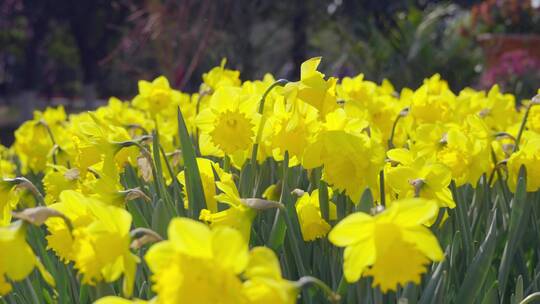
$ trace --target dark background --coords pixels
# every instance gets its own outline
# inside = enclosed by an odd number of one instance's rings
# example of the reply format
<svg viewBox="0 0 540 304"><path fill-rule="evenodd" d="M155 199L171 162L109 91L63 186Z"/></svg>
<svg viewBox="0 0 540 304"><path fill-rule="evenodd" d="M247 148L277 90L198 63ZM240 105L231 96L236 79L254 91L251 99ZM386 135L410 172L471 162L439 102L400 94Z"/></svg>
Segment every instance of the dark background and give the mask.
<svg viewBox="0 0 540 304"><path fill-rule="evenodd" d="M364 73L368 79L378 81L387 78L399 88L406 86L415 87L434 73L440 73L455 90L475 84L482 67L481 50L468 29L469 9L477 1L321 0L302 1L288 0L182 0L178 1L100 0L77 1L73 0L1 0L0 8L0 125L5 137L21 120L31 116L32 109L61 104L74 111L95 106L113 95L127 99L135 95L138 79L152 79L159 75L166 75L173 86L187 92L197 92L202 73L219 64L222 58L226 57L228 67L240 70L242 80L262 77L267 72L290 79L297 79L301 62L312 56L323 56L322 70L328 75L343 76Z"/></svg>

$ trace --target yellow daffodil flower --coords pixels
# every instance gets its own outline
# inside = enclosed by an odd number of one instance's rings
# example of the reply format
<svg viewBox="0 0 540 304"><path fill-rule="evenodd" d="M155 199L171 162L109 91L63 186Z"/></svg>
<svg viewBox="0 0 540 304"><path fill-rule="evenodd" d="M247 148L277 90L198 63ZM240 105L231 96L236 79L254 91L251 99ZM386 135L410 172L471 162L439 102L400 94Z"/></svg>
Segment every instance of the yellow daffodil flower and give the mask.
<svg viewBox="0 0 540 304"><path fill-rule="evenodd" d="M410 107L410 112L418 124L427 123L448 122L453 119L454 109L456 105L456 96L450 91L446 82L440 79L440 75L437 74L429 79L425 80L423 85L417 90L414 93Z"/></svg>
<svg viewBox="0 0 540 304"><path fill-rule="evenodd" d="M279 262L273 251L265 247L255 247L250 252L247 266L244 274L247 280L243 283L243 290L250 303L265 304L272 304L276 303L283 304L291 304L296 303L299 290L292 282L282 278L281 269Z"/></svg>
<svg viewBox="0 0 540 304"><path fill-rule="evenodd" d="M366 188L376 190L378 183L378 175L384 164L384 151L380 143L363 132L364 123L350 119L343 119L342 115L334 115L330 113L324 126L325 130L320 132L316 142L307 147L303 157L302 164L307 170L323 165L323 178L334 190L343 191L349 196L354 203L358 202L361 195ZM338 113L344 111L338 109Z"/></svg>
<svg viewBox="0 0 540 304"><path fill-rule="evenodd" d="M149 267L153 274L153 289L157 294L156 303L182 303L186 302L195 303L282 303L286 304L295 303L298 292L298 288L291 282L282 278L279 263L276 256L269 248L257 247L248 252L248 243L237 230L226 227L209 228L200 222L185 218L174 218L170 223L168 229L168 240L157 243L150 248L145 257Z"/></svg>
<svg viewBox="0 0 540 304"><path fill-rule="evenodd" d="M408 282L420 283L420 275L426 271L426 266L432 261L439 261L443 259L443 253L436 238L424 224L437 214L438 209L437 202L418 198L395 201L387 210L373 216L360 212L351 214L337 224L329 234L328 238L336 246L345 247L343 268L345 279L351 283L355 282L362 276L373 276L373 287L379 285L382 291L397 290L398 285L404 286Z"/></svg>
<svg viewBox="0 0 540 304"><path fill-rule="evenodd" d="M169 115L176 116L176 107L180 106L180 102L183 97L181 92L171 88L168 80L163 75L155 79L151 82L145 81L143 80L138 82L139 93L132 101L133 106L144 111L147 111L154 116L158 114L167 116Z"/></svg>
<svg viewBox="0 0 540 304"><path fill-rule="evenodd" d="M247 241L234 229L226 227L220 227L210 230L205 224L184 218L175 218L169 223L168 232L168 240L153 245L146 254L145 259L153 274L152 279L154 283L152 288L157 294L157 303L239 303L247 303L247 299L242 290L242 283L238 275L244 270L249 260Z"/></svg>
<svg viewBox="0 0 540 304"><path fill-rule="evenodd" d="M447 167L439 163L428 161L424 158L418 158L410 163L406 163L395 167L388 167L385 173L386 181L393 192L400 198L404 198L421 197L437 201L440 207L454 208L455 206L449 186L451 181L451 172ZM393 153L391 149L388 153L391 160L396 161L391 155L400 153ZM403 152L407 153L405 149L399 149Z"/></svg>
<svg viewBox="0 0 540 304"><path fill-rule="evenodd" d="M0 226L8 225L10 223L12 216L12 212L16 207L19 202L20 198L20 193L16 188L15 184L7 180L0 179Z"/></svg>
<svg viewBox="0 0 540 304"><path fill-rule="evenodd" d="M101 298L94 302L94 304L148 304L155 303L155 301L153 300L148 301L137 299L135 299L131 300L115 296L107 296L102 298Z"/></svg>
<svg viewBox="0 0 540 304"><path fill-rule="evenodd" d="M209 72L203 74L202 78L203 82L201 85L201 90L202 92L210 90L210 91L214 91L221 87L226 86L239 86L241 82L239 78L240 74L240 71L226 69L225 66L227 62L226 58L223 58L221 62L220 66L212 68Z"/></svg>
<svg viewBox="0 0 540 304"><path fill-rule="evenodd" d="M512 154L508 160L507 165L509 175L508 180L508 185L512 192L516 190L520 168L523 164L526 168L527 178L527 183L526 190L529 192L539 191L540 187L540 135L531 133L524 143L521 144L518 151Z"/></svg>
<svg viewBox="0 0 540 304"><path fill-rule="evenodd" d="M65 215L70 221L73 227L72 231L67 227L65 221L59 218L50 218L45 223L50 233L47 237L48 245L63 261L68 262L73 261L75 267L82 275L82 283L93 285L100 281L113 282L124 273L123 288L124 294L128 296L132 293L135 276L136 264L139 258L129 251L130 241L129 231L131 226L131 215L126 210L105 204L98 200L87 197L75 191L68 190L61 192L59 202L49 206Z"/></svg>
<svg viewBox="0 0 540 304"><path fill-rule="evenodd" d="M256 211L245 204L240 197L238 190L232 179L227 179L216 183L217 188L222 192L214 197L217 201L228 205L228 208L222 211L213 213L207 209L203 209L200 214L200 220L204 221L210 224L212 227L225 226L234 228L241 232L245 240L250 240L251 226L256 214Z"/></svg>
<svg viewBox="0 0 540 304"><path fill-rule="evenodd" d="M232 175L222 170L218 163L215 163L208 159L202 158L197 158L197 165L200 173L202 185L205 197L206 206L208 210L212 213L216 213L218 210L217 206L216 193L216 180L227 181L232 181ZM184 186L183 191L185 208L189 207L188 203L189 199L186 189L185 176L184 170L178 174L177 177L180 183ZM216 172L217 176L214 176Z"/></svg>
<svg viewBox="0 0 540 304"><path fill-rule="evenodd" d="M237 156L247 152L253 145L260 115L256 111L257 104L254 98L242 94L242 89L233 87L220 87L211 97L208 107L201 110L196 119L197 125L201 131L200 138L200 148L203 155L223 156L223 153L232 156Z"/></svg>
<svg viewBox="0 0 540 304"><path fill-rule="evenodd" d="M307 146L315 141L316 135L320 128L317 111L312 107L300 101L297 101L293 103L285 104L285 100L282 99L275 102L273 112L269 118L265 125L265 131L263 135L267 141L266 145L270 147L273 156L276 161L282 161L286 150L290 155L289 166L297 165L300 161Z"/></svg>
<svg viewBox="0 0 540 304"><path fill-rule="evenodd" d="M31 248L26 242L25 237L26 224L21 221L17 221L7 226L0 226L0 296L5 295L13 288L9 281L20 281L24 279L31 273L34 268L37 268L45 280L49 285L54 286L55 284L54 278L49 274Z"/></svg>
<svg viewBox="0 0 540 304"><path fill-rule="evenodd" d="M305 241L312 241L318 238L321 238L325 236L331 228L328 222L323 219L321 215L318 188L310 193L305 193L300 197L296 203L296 209L300 225L302 236ZM333 202L329 202L330 220L336 220L336 207ZM330 188L328 191L330 197L332 196L332 192Z"/></svg>
<svg viewBox="0 0 540 304"><path fill-rule="evenodd" d="M330 112L338 108L336 93L336 85L337 81L334 77L327 80L324 79L325 75L317 70L317 68L322 58L320 57L315 57L303 62L301 66L300 81L288 83L285 88L285 92L292 98L297 98L309 104L319 111L320 117L324 117Z"/></svg>

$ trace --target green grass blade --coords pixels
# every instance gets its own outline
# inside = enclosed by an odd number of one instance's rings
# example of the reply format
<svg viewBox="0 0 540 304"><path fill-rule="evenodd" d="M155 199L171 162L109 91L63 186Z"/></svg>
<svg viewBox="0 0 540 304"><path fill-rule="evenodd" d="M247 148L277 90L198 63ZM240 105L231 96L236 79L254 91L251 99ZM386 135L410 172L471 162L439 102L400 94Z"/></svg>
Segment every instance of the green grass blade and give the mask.
<svg viewBox="0 0 540 304"><path fill-rule="evenodd" d="M327 184L322 180L320 180L318 190L319 201L321 214L322 216L325 221L329 222L329 212L330 214L329 207L328 187Z"/></svg>
<svg viewBox="0 0 540 304"><path fill-rule="evenodd" d="M456 203L456 207L451 210L453 216L457 219L459 227L462 232L463 237L462 239L465 251L465 255L468 263L472 258L473 245L471 227L468 219L467 212L467 207L466 203L462 199L462 197L459 192L456 186L454 181L452 181L450 186L452 191L453 198Z"/></svg>
<svg viewBox="0 0 540 304"><path fill-rule="evenodd" d="M516 191L511 210L510 224L509 225L507 240L505 245L499 270L499 274L498 278L500 290L499 291L501 298L504 298L507 281L513 261L524 232L528 224L528 220L532 207L532 203L527 201L526 182L526 170L523 165L520 169Z"/></svg>
<svg viewBox="0 0 540 304"><path fill-rule="evenodd" d="M488 273L490 264L491 264L497 243L496 232L496 216L492 214L492 220L486 238L480 246L476 255L469 266L462 284L459 290L455 303L473 303L481 290Z"/></svg>
<svg viewBox="0 0 540 304"><path fill-rule="evenodd" d="M198 219L201 209L206 208L206 204L201 179L199 170L197 165L195 149L192 143L182 114L178 107L178 125L181 148L183 156L185 171L187 196L189 197L189 212L192 218Z"/></svg>

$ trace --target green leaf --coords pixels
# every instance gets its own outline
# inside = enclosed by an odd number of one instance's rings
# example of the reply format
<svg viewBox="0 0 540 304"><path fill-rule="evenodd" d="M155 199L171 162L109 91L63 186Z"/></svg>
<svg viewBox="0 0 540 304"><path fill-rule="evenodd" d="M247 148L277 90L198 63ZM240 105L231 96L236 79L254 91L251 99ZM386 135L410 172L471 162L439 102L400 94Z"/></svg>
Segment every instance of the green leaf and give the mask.
<svg viewBox="0 0 540 304"><path fill-rule="evenodd" d="M507 239L505 245L499 270L499 274L498 278L500 290L499 291L501 298L503 298L506 291L507 280L511 269L511 265L514 259L515 254L521 242L522 237L527 226L529 217L532 207L532 202L527 202L526 181L526 170L523 165L520 169L516 191L512 204L510 221Z"/></svg>
<svg viewBox="0 0 540 304"><path fill-rule="evenodd" d="M465 253L468 263L472 257L473 245L471 228L469 220L467 214L467 205L464 201L457 188L453 179L450 186L454 200L456 203L456 207L453 209L451 209L452 215L457 219L460 231L462 232L463 237L462 239L465 251Z"/></svg>
<svg viewBox="0 0 540 304"><path fill-rule="evenodd" d="M151 228L159 234L165 239L167 238L167 228L168 224L171 219L162 200L158 199L155 204L155 208L153 209L152 218L152 223Z"/></svg>
<svg viewBox="0 0 540 304"><path fill-rule="evenodd" d="M517 280L515 290L515 301L519 303L524 298L523 281L523 277L520 275Z"/></svg>
<svg viewBox="0 0 540 304"><path fill-rule="evenodd" d="M178 215L178 213L183 216L184 216L185 212L184 208L182 191L180 183L178 180L176 175L171 166L164 149L160 146L160 150L168 171L172 179L172 184L174 192L175 204L174 204L176 208L175 210L177 210L176 214Z"/></svg>
<svg viewBox="0 0 540 304"><path fill-rule="evenodd" d="M172 216L177 215L175 207L171 197L169 193L166 188L166 182L165 177L162 166L160 154L161 148L159 141L159 131L156 126L156 129L153 133L153 138L152 142L153 148L153 156L155 172L154 176L154 180L156 188L159 194L160 198L166 205L168 213Z"/></svg>
<svg viewBox="0 0 540 304"><path fill-rule="evenodd" d="M422 292L422 295L420 299L419 304L433 303L435 298L435 292L443 274L445 262L444 261L439 263L436 267L434 272L432 273L430 278L426 278L428 283Z"/></svg>
<svg viewBox="0 0 540 304"><path fill-rule="evenodd" d="M319 201L321 214L323 219L328 222L329 222L329 205L328 188L327 184L321 179L319 183L318 192Z"/></svg>
<svg viewBox="0 0 540 304"><path fill-rule="evenodd" d="M498 293L498 283L496 280L490 287L486 293L481 303L484 304L490 304L501 303L499 302Z"/></svg>
<svg viewBox="0 0 540 304"><path fill-rule="evenodd" d="M126 208L131 214L133 219L133 223L135 227L143 227L147 228L150 226L143 215L138 205L136 204L143 204L147 203L145 202L141 199L135 199L137 200L128 201L126 204Z"/></svg>
<svg viewBox="0 0 540 304"><path fill-rule="evenodd" d="M446 281L448 276L446 271L443 271L442 276L437 285L435 289L433 300L433 303L442 303L445 298L447 293L446 291L447 291L445 287L447 286Z"/></svg>
<svg viewBox="0 0 540 304"><path fill-rule="evenodd" d="M496 216L493 214L489 230L485 239L479 248L474 258L469 266L462 284L459 290L455 303L473 303L481 290L488 273L490 265L492 261L496 245Z"/></svg>
<svg viewBox="0 0 540 304"><path fill-rule="evenodd" d="M181 148L184 162L187 195L189 198L189 212L192 218L197 219L199 218L200 211L204 208L206 208L206 204L201 179L200 174L196 160L196 156L195 149L192 143L183 117L179 107L178 109L178 125Z"/></svg>

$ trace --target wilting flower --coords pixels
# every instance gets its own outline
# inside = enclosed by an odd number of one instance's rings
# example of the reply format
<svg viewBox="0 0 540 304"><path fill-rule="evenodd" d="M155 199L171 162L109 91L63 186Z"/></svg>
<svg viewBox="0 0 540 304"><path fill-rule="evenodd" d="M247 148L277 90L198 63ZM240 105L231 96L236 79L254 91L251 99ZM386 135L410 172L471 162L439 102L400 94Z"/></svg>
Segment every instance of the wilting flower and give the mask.
<svg viewBox="0 0 540 304"><path fill-rule="evenodd" d="M437 202L418 198L397 200L386 210L374 216L360 212L351 214L337 224L329 235L329 240L338 247L345 247L343 270L347 282L355 282L362 276L373 276L373 286L379 285L383 292L390 290L397 290L398 285L404 286L408 282L419 283L421 274L426 272L426 268L430 261L439 261L443 259L443 253L436 238L424 224L435 216L438 211Z"/></svg>

